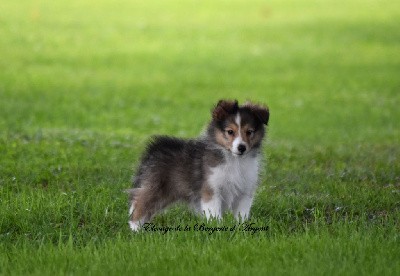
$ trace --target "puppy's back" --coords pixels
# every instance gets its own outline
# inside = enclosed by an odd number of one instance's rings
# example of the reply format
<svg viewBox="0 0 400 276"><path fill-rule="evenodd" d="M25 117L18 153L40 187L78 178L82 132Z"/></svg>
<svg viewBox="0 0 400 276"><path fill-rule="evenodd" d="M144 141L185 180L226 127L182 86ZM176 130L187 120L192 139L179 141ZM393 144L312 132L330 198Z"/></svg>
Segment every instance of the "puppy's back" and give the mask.
<svg viewBox="0 0 400 276"><path fill-rule="evenodd" d="M203 177L203 157L205 149L205 144L197 140L186 140L178 138L165 136L155 136L150 141L143 156L133 183L134 187L137 188L147 185L151 185L155 189L161 189L167 192L176 192L184 190L188 193L188 190L196 190L200 188Z"/></svg>

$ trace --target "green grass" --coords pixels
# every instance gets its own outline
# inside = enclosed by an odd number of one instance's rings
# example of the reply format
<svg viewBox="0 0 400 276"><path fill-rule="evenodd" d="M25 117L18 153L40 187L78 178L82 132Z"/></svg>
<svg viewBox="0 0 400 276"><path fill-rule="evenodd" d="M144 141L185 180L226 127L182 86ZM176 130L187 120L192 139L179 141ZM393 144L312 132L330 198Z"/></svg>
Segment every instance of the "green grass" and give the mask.
<svg viewBox="0 0 400 276"><path fill-rule="evenodd" d="M218 272L222 274L321 275L396 275L400 274L400 59L400 4L396 1L288 1L28 1L2 1L0 9L0 275L103 274L202 274ZM127 223L127 196L123 191L130 186L130 179L148 137L155 133L189 137L197 136L210 118L209 110L219 98L249 99L268 104L271 111L268 139L264 149L265 167L252 211L252 221L258 226L268 226L269 230L253 234L241 231L209 233L196 231L160 233L152 232L131 233ZM156 225L180 226L206 222L181 205L155 217ZM226 215L222 223L210 222L210 226L234 225L232 216Z"/></svg>

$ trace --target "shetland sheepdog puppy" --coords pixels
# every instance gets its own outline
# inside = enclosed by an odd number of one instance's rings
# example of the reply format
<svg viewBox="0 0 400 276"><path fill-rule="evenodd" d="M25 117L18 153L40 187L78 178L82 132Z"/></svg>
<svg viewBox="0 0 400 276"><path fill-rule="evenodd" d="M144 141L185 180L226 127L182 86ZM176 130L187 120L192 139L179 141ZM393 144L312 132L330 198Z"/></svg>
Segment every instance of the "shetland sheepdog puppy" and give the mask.
<svg viewBox="0 0 400 276"><path fill-rule="evenodd" d="M244 220L248 218L258 180L261 155L261 147L269 117L269 111L267 107L250 103L239 105L237 101L220 100L212 111L212 118L204 134L197 138L187 140L164 136L156 136L149 143L133 180L133 188L129 190L130 196L129 224L132 231L137 231L142 225L150 220L158 212L175 202L186 202L198 213L205 215L207 219L213 218L220 219L224 211L232 211L237 220Z"/></svg>

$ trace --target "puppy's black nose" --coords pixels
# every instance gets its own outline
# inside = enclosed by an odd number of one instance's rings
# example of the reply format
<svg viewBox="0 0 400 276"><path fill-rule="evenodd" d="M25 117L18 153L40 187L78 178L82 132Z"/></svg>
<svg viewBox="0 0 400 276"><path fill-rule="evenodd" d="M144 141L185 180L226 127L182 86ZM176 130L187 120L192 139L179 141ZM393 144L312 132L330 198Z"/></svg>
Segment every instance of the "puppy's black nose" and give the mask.
<svg viewBox="0 0 400 276"><path fill-rule="evenodd" d="M246 151L246 146L242 144L241 143L238 147L238 151L242 154Z"/></svg>

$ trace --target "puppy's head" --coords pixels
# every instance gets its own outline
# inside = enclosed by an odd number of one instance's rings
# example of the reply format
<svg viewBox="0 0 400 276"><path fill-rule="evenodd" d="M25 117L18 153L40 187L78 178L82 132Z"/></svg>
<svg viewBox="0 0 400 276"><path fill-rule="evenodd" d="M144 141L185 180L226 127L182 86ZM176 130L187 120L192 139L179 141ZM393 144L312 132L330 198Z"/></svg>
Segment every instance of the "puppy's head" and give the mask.
<svg viewBox="0 0 400 276"><path fill-rule="evenodd" d="M255 149L258 149L261 145L262 140L265 134L265 127L268 123L269 117L269 111L267 107L250 103L246 103L239 106L237 101L220 100L212 111L212 121L209 128L209 133L215 142L233 154L237 156L245 155Z"/></svg>

